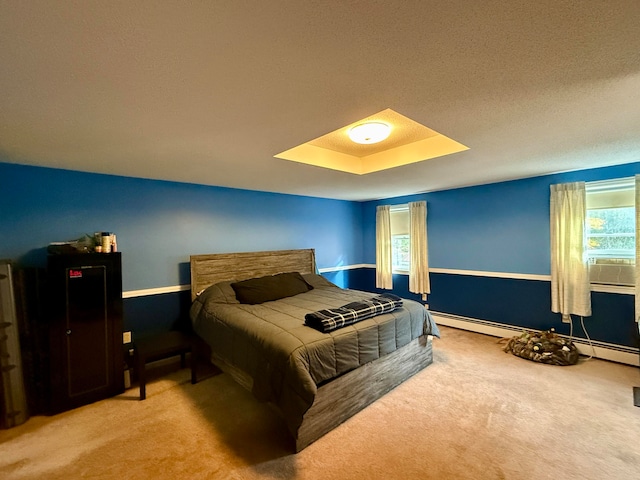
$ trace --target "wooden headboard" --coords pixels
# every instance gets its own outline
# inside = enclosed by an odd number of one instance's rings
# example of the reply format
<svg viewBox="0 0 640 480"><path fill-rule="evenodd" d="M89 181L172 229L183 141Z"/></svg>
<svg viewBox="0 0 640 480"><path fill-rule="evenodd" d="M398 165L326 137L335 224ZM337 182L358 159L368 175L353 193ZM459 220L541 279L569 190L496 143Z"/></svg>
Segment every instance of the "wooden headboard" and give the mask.
<svg viewBox="0 0 640 480"><path fill-rule="evenodd" d="M222 281L238 281L268 275L286 272L298 272L302 274L315 273L315 254L314 249L303 249L301 250L286 250L216 254L194 255L190 256L191 282L191 298L194 299L198 293L209 286Z"/></svg>

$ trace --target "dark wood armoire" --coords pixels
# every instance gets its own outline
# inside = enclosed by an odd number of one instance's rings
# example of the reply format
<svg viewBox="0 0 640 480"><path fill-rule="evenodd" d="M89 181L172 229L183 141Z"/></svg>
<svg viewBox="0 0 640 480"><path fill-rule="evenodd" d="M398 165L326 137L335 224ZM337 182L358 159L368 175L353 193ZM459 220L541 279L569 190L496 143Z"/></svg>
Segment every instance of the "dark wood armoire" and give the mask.
<svg viewBox="0 0 640 480"><path fill-rule="evenodd" d="M75 254L48 255L46 297L49 308L44 308L49 338L49 413L56 413L119 394L124 391L124 366L122 344L123 321L121 253L81 253Z"/></svg>

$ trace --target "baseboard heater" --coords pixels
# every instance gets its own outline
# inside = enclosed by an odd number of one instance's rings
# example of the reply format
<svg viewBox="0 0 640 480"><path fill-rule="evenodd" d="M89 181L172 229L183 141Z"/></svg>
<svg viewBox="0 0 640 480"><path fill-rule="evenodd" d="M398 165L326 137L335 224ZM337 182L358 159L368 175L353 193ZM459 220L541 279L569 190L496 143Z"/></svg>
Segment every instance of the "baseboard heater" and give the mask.
<svg viewBox="0 0 640 480"><path fill-rule="evenodd" d="M432 314L437 324L503 338L517 335L528 328L504 324L446 313L431 311ZM598 341L592 341L593 349L586 339L578 337L573 337L573 341L581 355L592 356L602 359L635 366L640 366L639 359L639 349L637 348L619 345ZM565 334L560 336L568 338Z"/></svg>

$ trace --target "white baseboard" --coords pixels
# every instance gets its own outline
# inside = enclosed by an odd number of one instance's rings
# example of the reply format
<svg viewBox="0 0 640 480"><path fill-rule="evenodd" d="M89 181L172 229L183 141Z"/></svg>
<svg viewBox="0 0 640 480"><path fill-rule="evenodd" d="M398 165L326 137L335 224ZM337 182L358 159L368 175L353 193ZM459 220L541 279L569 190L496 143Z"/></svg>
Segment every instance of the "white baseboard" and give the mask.
<svg viewBox="0 0 640 480"><path fill-rule="evenodd" d="M525 328L465 317L443 313L430 311L437 324L502 338L509 338L517 335L522 332ZM605 343L606 342L593 341L593 349L585 339L573 337L573 341L577 348L580 354L602 359L640 367L638 349L631 347Z"/></svg>

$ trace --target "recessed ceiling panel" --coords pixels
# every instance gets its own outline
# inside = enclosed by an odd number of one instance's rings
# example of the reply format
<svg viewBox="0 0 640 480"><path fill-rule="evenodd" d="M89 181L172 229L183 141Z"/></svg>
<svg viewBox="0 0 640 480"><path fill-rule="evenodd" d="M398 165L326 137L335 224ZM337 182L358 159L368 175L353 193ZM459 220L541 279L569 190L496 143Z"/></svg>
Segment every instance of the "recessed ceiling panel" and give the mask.
<svg viewBox="0 0 640 480"><path fill-rule="evenodd" d="M391 109L387 109L300 145L275 155L278 158L361 175L400 166L467 150L467 147ZM353 142L347 134L353 126L368 122L381 122L391 126L391 133L387 139L375 144L361 144Z"/></svg>

